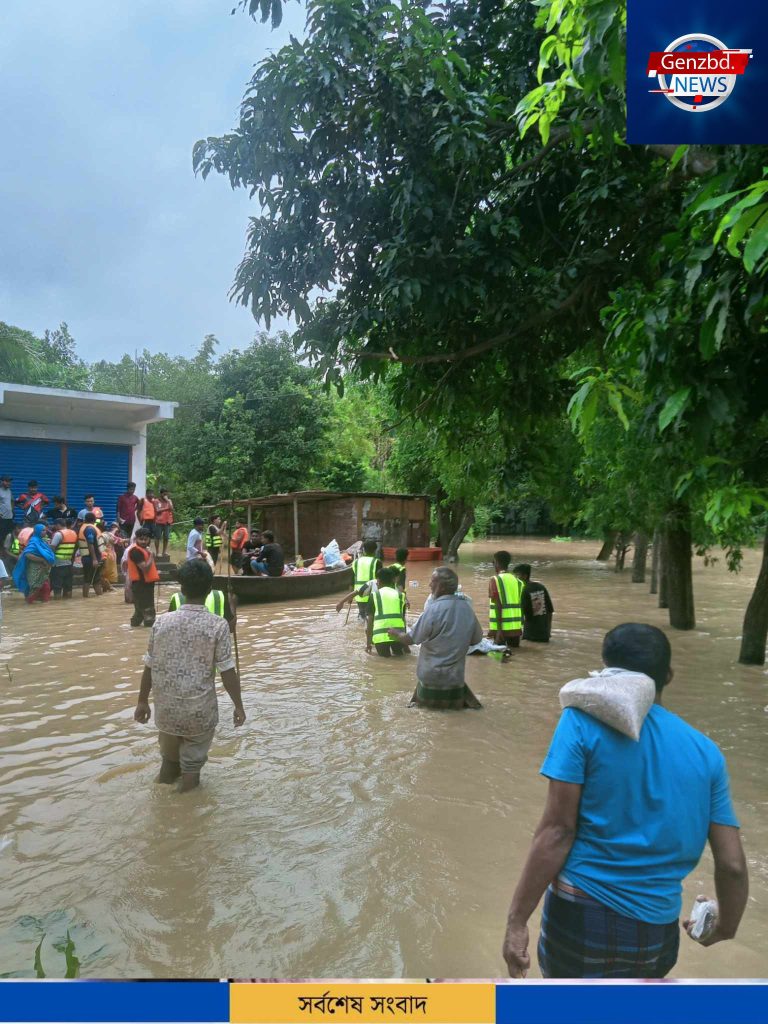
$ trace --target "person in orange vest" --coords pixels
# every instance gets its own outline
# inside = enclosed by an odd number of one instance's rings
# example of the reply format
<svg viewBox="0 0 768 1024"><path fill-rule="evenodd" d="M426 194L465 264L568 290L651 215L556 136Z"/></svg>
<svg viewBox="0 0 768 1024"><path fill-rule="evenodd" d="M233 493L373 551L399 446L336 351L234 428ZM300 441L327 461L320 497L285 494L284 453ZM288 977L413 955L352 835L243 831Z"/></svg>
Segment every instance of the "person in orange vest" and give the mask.
<svg viewBox="0 0 768 1024"><path fill-rule="evenodd" d="M92 511L86 511L84 517L84 521L78 532L78 545L81 555L83 575L82 588L83 597L88 599L91 585L97 596L102 594L101 574L103 570L104 546L100 530L96 524L96 514Z"/></svg>
<svg viewBox="0 0 768 1024"><path fill-rule="evenodd" d="M51 541L51 546L54 550L56 560L51 570L50 578L54 599L71 599L73 584L73 563L78 541L78 535L74 530L68 527L65 519L60 518L54 521L54 531Z"/></svg>
<svg viewBox="0 0 768 1024"><path fill-rule="evenodd" d="M150 539L154 538L156 531L156 525L157 511L153 489L147 489L145 497L140 502L137 511L137 515L140 525L150 531Z"/></svg>
<svg viewBox="0 0 768 1024"><path fill-rule="evenodd" d="M230 541L230 562L233 570L238 573L241 571L243 558L243 550L249 538L249 533L244 519L238 518L236 521L236 528L232 533Z"/></svg>
<svg viewBox="0 0 768 1024"><path fill-rule="evenodd" d="M163 544L162 557L166 559L172 526L174 522L174 506L169 491L165 488L161 488L159 498L154 501L156 516L154 536L155 555L159 558L159 550L161 539Z"/></svg>
<svg viewBox="0 0 768 1024"><path fill-rule="evenodd" d="M151 627L156 619L155 600L155 584L161 579L150 548L152 537L148 528L142 527L136 531L134 542L127 550L127 569L131 587L134 609L134 613L130 621L132 627L144 626Z"/></svg>

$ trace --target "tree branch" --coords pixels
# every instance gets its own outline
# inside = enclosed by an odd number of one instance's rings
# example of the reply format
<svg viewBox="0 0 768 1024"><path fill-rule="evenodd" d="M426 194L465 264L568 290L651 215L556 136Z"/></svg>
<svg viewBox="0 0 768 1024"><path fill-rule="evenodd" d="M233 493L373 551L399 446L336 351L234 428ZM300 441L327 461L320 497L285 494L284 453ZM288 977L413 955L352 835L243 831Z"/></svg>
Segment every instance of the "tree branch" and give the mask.
<svg viewBox="0 0 768 1024"><path fill-rule="evenodd" d="M358 362L369 360L396 362L405 365L422 365L449 362L454 364L492 349L509 340L513 336L509 331L461 350L449 353L420 356L400 356L391 348L385 352L362 352L357 357ZM555 308L536 314L514 330L515 337L550 320L571 308L579 298L585 284L583 279L570 295Z"/></svg>

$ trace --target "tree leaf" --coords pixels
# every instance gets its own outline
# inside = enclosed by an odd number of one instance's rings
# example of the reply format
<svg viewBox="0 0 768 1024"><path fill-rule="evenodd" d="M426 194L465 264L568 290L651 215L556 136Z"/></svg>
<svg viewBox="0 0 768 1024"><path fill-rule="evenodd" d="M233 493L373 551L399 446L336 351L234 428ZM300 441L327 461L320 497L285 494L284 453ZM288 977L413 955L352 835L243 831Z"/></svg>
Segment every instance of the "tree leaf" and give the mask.
<svg viewBox="0 0 768 1024"><path fill-rule="evenodd" d="M41 951L44 940L46 936L44 933L38 945L35 950L34 959L34 969L37 978L45 978L46 976L43 966L41 956Z"/></svg>
<svg viewBox="0 0 768 1024"><path fill-rule="evenodd" d="M743 259L744 266L749 273L752 273L756 264L761 258L768 248L768 212L766 212L752 229L749 239L745 247Z"/></svg>
<svg viewBox="0 0 768 1024"><path fill-rule="evenodd" d="M672 421L679 417L687 405L691 392L691 387L684 387L679 389L671 396L667 400L659 415L659 429L661 433L669 426Z"/></svg>

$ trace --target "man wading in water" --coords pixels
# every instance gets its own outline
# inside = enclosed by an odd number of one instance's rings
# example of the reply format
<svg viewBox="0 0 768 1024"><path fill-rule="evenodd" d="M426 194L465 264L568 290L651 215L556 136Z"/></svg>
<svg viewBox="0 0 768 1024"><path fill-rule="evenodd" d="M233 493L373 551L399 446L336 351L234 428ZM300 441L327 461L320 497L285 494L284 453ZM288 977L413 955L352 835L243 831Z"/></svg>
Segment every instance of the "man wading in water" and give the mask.
<svg viewBox="0 0 768 1024"><path fill-rule="evenodd" d="M154 688L155 713L162 764L156 782L170 784L180 778L179 793L198 787L200 772L206 761L219 718L215 684L216 671L221 672L222 682L234 705L233 721L237 728L245 721L239 678L235 668L229 627L225 619L208 611L204 605L213 584L213 573L205 561L198 559L185 562L177 572L184 602L178 610L158 617L152 629L134 719L143 724L150 720L149 693Z"/></svg>
<svg viewBox="0 0 768 1024"><path fill-rule="evenodd" d="M409 705L441 709L481 708L481 704L467 685L464 678L466 657L469 646L479 643L484 634L469 601L458 595L458 575L448 567L440 567L433 572L430 583L431 598L414 626L407 630L388 628L388 636L406 646L421 644L417 666L417 686Z"/></svg>
<svg viewBox="0 0 768 1024"><path fill-rule="evenodd" d="M623 672L642 673L655 683L656 699L645 715L637 741L575 707L565 707L540 772L549 779L548 799L510 908L503 952L511 977L524 977L530 965L527 922L546 890L537 955L545 978L662 978L673 968L678 955L682 881L697 865L708 839L714 859L719 916L715 927L700 940L706 946L735 936L748 897L747 869L730 796L725 759L714 742L662 707L662 691L672 678L670 644L664 633L654 626L630 623L613 628L604 638L602 683L609 686L613 674L619 687Z"/></svg>

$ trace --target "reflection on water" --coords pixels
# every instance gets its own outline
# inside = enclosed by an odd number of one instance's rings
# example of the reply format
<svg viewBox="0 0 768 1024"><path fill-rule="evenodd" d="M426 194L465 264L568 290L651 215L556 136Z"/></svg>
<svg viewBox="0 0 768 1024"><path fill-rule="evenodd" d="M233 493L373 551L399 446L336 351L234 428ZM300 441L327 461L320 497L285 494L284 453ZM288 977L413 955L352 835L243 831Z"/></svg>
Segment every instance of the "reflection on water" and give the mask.
<svg viewBox="0 0 768 1024"><path fill-rule="evenodd" d="M235 732L227 704L200 790L184 798L152 783L158 760L153 726L136 726L132 718L147 633L130 629L122 594L27 609L16 594L7 598L0 660L5 696L0 712L0 972L29 975L40 934L55 938L71 928L86 976L406 977L488 977L505 973L500 953L506 906L542 806L546 786L537 773L559 713L557 690L565 681L598 666L602 634L621 620L666 622L646 588L592 561L596 544L509 540L514 559L531 561L552 592L556 613L552 645L524 645L508 663L470 658L467 680L487 706L480 712L429 712L405 707L414 683L415 657L399 662L365 655L362 628L332 610L336 598L241 608L239 635L247 724ZM765 781L766 672L736 665L741 618L758 566L752 553L740 578L696 563L698 630L672 636L676 674L666 704L715 738L727 755L751 870L752 895L739 938L708 950L684 941L676 976L762 976L768 935L768 800ZM459 574L485 625L490 556L498 542L466 546ZM685 908L699 891L712 892L709 855L686 884ZM420 586L408 590L414 610L422 608L431 566L413 564L408 573ZM54 974L64 958L46 945L45 966Z"/></svg>

